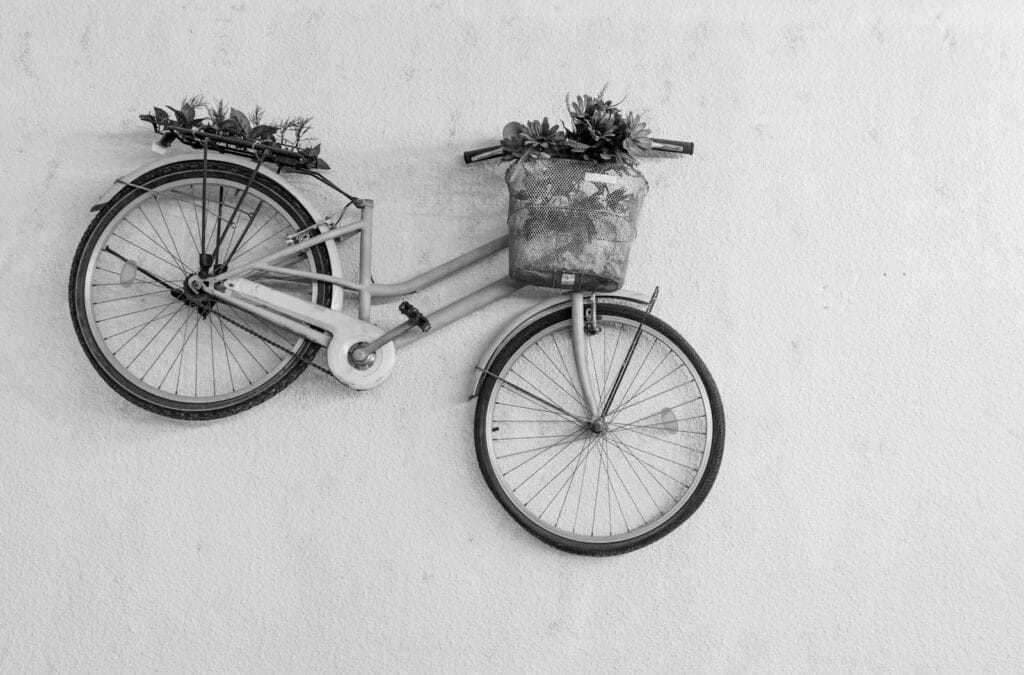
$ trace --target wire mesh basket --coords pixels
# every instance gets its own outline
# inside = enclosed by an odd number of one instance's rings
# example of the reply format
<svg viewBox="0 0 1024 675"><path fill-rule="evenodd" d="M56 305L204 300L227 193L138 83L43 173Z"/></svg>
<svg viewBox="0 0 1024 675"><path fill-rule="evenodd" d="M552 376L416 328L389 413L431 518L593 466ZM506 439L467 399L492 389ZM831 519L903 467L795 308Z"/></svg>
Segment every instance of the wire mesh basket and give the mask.
<svg viewBox="0 0 1024 675"><path fill-rule="evenodd" d="M513 163L505 173L510 196L508 221L510 276L517 281L534 285L584 291L610 292L622 287L642 205L648 186L642 174L628 165L541 158Z"/></svg>

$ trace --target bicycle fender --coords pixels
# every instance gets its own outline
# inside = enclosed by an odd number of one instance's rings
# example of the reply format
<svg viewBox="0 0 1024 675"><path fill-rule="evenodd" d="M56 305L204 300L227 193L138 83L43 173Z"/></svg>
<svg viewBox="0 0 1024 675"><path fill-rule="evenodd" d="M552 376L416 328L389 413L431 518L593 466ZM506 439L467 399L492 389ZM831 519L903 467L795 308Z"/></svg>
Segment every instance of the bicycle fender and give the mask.
<svg viewBox="0 0 1024 675"><path fill-rule="evenodd" d="M188 161L193 161L202 157L202 151L190 150L163 157L139 167L115 180L109 189L97 199L96 203L90 208L90 212L96 212L108 203L128 184L134 183L138 178L151 171L171 164ZM320 210L315 205L281 174L269 169L264 165L259 168L259 173L294 197L308 213L315 223L320 223L324 220ZM216 154L211 161L237 165L252 170L256 165L255 160L226 154ZM336 246L327 246L328 257L332 274L340 275L342 267ZM336 292L332 295L332 309L342 309L344 293ZM320 231L326 231L323 226Z"/></svg>
<svg viewBox="0 0 1024 675"><path fill-rule="evenodd" d="M470 401L477 396L483 381L484 370L489 370L490 366L497 354L522 328L545 315L553 313L571 305L572 293L566 293L542 301L530 307L510 321L488 346L473 371L472 386L469 397ZM612 293L596 293L597 300L627 302L646 306L650 300L650 294L644 294L622 289Z"/></svg>

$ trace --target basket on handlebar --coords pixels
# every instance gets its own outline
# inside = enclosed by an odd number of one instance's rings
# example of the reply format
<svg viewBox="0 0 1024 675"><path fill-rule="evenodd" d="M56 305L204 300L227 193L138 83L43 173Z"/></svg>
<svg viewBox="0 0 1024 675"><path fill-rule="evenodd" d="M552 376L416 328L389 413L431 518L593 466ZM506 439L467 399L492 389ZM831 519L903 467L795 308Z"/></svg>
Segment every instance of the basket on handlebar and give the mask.
<svg viewBox="0 0 1024 675"><path fill-rule="evenodd" d="M559 158L535 158L513 163L505 173L510 196L508 216L510 276L515 280L527 284L581 291L611 292L620 288L623 283L642 205L649 185L642 174L631 166L617 163L601 163Z"/></svg>

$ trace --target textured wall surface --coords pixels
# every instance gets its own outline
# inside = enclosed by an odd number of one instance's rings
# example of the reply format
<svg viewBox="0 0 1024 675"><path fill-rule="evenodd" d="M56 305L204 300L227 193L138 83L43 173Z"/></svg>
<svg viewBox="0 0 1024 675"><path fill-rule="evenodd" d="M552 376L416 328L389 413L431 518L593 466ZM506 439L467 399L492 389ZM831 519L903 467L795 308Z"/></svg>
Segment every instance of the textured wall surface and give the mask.
<svg viewBox="0 0 1024 675"><path fill-rule="evenodd" d="M1024 658L1024 510L1021 177L1024 173L1024 12L1018 3L610 2L215 3L7 2L0 25L0 346L0 671L566 670L1019 670ZM397 371L381 389L357 394L314 372L254 411L213 423L179 423L145 413L111 392L87 363L69 322L65 280L92 201L120 174L151 159L149 133L136 114L196 92L280 114L311 113L337 183L377 201L378 280L432 266L503 231L504 188L498 167L461 165L459 151L491 141L509 119L559 118L564 92L595 91L605 82L635 110L646 110L657 135L697 142L695 157L645 162L652 187L628 285L639 292L662 286L658 313L680 329L704 357L722 390L729 430L720 480L697 515L661 543L623 557L593 560L562 554L535 541L504 514L479 476L471 443L470 367L494 332L528 301L505 300L400 353ZM504 272L503 257L417 297L424 310ZM378 309L375 319L390 326L400 318Z"/></svg>

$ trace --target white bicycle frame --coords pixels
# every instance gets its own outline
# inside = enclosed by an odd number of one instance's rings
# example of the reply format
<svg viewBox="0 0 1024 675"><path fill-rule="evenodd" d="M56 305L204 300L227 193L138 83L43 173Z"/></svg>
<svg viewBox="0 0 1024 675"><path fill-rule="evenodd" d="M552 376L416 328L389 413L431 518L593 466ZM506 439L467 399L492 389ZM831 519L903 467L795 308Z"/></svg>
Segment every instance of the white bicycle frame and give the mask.
<svg viewBox="0 0 1024 675"><path fill-rule="evenodd" d="M414 293L508 248L508 236L502 236L419 275L398 283L376 283L371 280L372 258L373 201L362 200L355 205L361 210L360 220L343 226L327 226L326 231L218 275L209 277L202 282L205 292L220 301L248 311L324 346L328 346L333 338L361 322L369 322L371 305L375 298L394 298ZM256 270L286 277L324 282L358 294L358 318L289 296L244 278L246 274ZM335 244L359 234L359 281L355 282L337 276L291 269L273 264L319 245L330 243ZM525 285L503 277L429 314L430 329L442 328L495 301L517 292ZM600 410L589 375L591 365L584 344L584 293L571 293L573 325L572 337L577 375L584 398L593 420L599 416ZM387 332L368 347L370 353L391 341L398 350L426 335L409 321Z"/></svg>
<svg viewBox="0 0 1024 675"><path fill-rule="evenodd" d="M204 291L221 302L240 308L328 348L334 338L360 330L371 324L371 307L375 299L396 298L414 293L476 264L508 248L508 236L504 235L423 273L399 283L377 283L372 280L373 201L366 199L353 202L362 215L358 221L343 225L318 218L314 207L285 178L250 160L227 155L216 159L255 170L291 193L314 217L321 232L281 250L197 282ZM573 324L572 337L577 377L592 420L600 415L599 402L594 398L588 351L584 349L585 307L584 293L558 294L540 302L519 315L497 335L477 363L470 398L474 397L496 354L518 331L542 316L571 306ZM261 271L285 277L328 283L358 296L358 313L356 318L341 311L342 303L335 301L329 308L296 298L245 278L246 273ZM327 245L332 267L337 267L340 259L336 249L345 240L356 235L360 236L358 282L337 276L297 270L274 264L321 244ZM431 329L439 329L523 288L524 284L502 277L428 315ZM390 343L396 350L405 347L426 335L411 322L404 322L372 341L372 351ZM119 179L93 209L108 201L124 185L132 185L135 178L157 167L184 160L177 157L166 157ZM647 304L649 297L621 289L612 293L589 293L590 299L602 298L620 302Z"/></svg>

